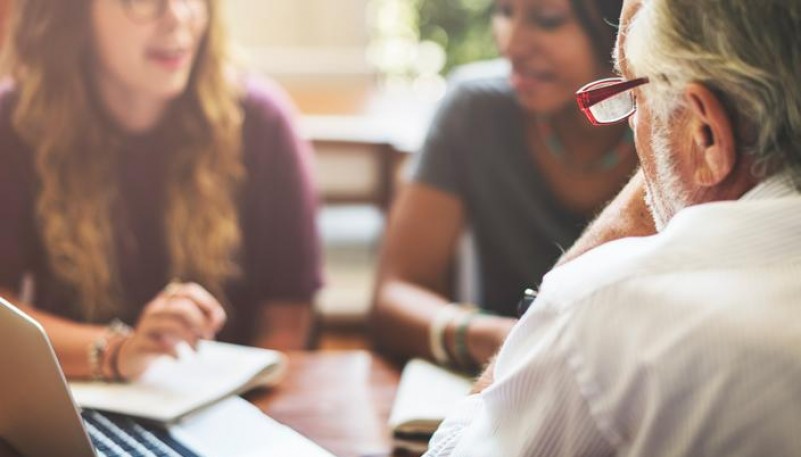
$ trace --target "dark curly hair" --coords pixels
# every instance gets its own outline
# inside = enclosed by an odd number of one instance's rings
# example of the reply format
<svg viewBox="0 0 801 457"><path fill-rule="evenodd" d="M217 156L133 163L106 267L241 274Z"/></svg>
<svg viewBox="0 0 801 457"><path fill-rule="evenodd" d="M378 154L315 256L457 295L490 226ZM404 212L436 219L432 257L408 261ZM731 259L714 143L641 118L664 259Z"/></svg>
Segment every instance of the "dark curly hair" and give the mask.
<svg viewBox="0 0 801 457"><path fill-rule="evenodd" d="M593 45L596 55L600 62L611 66L611 54L616 40L617 28L622 7L622 0L571 0L572 8L582 27L587 33Z"/></svg>

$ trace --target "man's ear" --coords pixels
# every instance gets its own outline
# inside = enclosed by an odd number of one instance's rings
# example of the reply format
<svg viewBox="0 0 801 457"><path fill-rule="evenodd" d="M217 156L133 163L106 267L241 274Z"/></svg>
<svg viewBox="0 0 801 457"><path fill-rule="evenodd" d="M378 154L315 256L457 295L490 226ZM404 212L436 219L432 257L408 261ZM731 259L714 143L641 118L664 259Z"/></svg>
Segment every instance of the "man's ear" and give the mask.
<svg viewBox="0 0 801 457"><path fill-rule="evenodd" d="M691 148L690 162L694 168L693 178L698 186L705 187L713 187L727 178L734 168L736 161L736 150L732 122L720 99L707 87L698 83L690 83L685 90L685 96L688 103L690 113L689 126L692 139L694 144Z"/></svg>

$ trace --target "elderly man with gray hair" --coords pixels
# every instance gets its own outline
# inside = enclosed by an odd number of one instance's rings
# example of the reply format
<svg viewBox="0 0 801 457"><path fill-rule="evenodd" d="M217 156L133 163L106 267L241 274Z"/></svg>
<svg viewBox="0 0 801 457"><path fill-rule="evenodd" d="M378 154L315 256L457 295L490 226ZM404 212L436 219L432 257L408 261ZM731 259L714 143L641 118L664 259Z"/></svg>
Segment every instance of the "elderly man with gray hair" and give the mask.
<svg viewBox="0 0 801 457"><path fill-rule="evenodd" d="M579 90L578 102L592 123L605 124L630 120L642 166L639 172L545 280L535 301L509 336L494 363L458 412L445 421L432 439L427 456L513 457L518 456L801 456L801 70L801 0L625 0L615 58L621 77L592 83Z"/></svg>

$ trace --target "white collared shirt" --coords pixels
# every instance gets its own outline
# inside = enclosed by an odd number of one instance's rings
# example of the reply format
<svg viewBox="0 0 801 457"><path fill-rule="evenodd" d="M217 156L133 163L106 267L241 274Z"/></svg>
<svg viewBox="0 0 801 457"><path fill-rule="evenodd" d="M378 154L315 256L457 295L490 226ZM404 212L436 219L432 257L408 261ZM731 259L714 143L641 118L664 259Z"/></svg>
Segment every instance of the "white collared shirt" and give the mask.
<svg viewBox="0 0 801 457"><path fill-rule="evenodd" d="M428 457L605 456L705 456L752 457L801 455L801 197L786 177L773 177L739 200L694 206L680 212L659 235L610 242L548 273L535 303L512 331L499 354L494 371L495 383L480 394L468 398L458 413L446 419L431 441Z"/></svg>

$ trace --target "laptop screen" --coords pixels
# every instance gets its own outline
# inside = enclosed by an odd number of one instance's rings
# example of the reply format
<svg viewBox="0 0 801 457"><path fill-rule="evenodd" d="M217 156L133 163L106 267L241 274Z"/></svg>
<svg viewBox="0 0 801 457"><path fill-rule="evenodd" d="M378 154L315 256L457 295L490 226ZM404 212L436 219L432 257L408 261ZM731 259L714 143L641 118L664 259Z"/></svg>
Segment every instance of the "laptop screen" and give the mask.
<svg viewBox="0 0 801 457"><path fill-rule="evenodd" d="M0 457L15 454L8 446L27 457L141 456L196 457L195 453L171 437L167 431L120 416L86 410L79 414L72 398L52 347L42 327L27 315L0 297L0 368L0 430L0 438L8 444L6 451L0 443Z"/></svg>

